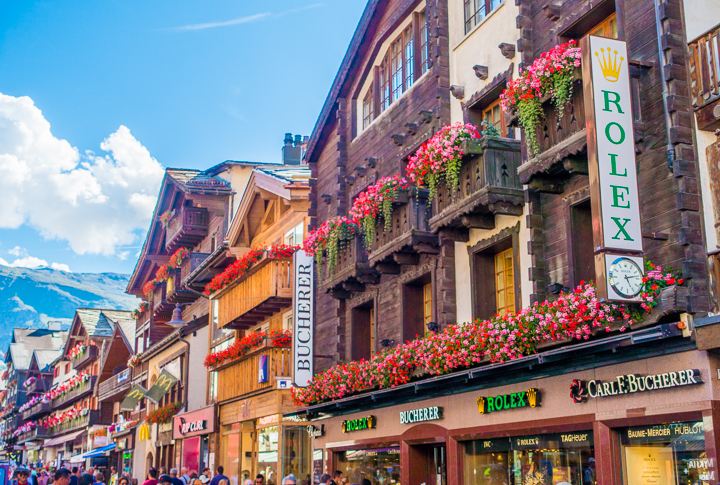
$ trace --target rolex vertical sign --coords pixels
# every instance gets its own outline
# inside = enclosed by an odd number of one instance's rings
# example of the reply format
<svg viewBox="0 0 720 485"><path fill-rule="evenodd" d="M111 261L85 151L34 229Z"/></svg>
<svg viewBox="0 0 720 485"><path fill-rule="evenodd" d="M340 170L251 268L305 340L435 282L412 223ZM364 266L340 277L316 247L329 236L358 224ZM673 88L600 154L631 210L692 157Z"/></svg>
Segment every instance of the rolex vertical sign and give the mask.
<svg viewBox="0 0 720 485"><path fill-rule="evenodd" d="M599 296L617 300L627 300L636 299L634 292L640 281L631 280L630 266L637 273L636 267L639 259L639 272L642 276L642 236L637 179L632 105L627 47L624 41L587 35L581 42L584 98L586 117L588 163L590 179L594 247L596 255L596 272Z"/></svg>
<svg viewBox="0 0 720 485"><path fill-rule="evenodd" d="M314 374L313 356L314 324L314 262L312 257L308 255L303 250L299 250L294 253L293 266L293 331L294 335L293 342L293 383L298 387L307 387Z"/></svg>

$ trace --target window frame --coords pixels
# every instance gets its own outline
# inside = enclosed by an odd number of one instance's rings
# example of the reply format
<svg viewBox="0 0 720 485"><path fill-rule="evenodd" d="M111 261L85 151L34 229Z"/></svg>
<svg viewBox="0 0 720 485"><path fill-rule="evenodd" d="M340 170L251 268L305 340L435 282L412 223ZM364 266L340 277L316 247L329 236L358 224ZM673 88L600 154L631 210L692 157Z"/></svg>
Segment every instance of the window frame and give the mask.
<svg viewBox="0 0 720 485"><path fill-rule="evenodd" d="M472 319L487 319L497 314L496 288L495 281L495 255L505 250L512 249L513 273L515 312L519 311L522 307L520 254L519 241L519 235L520 224L503 229L489 238L482 240L467 248L470 262L472 309ZM482 270L490 271L491 267L493 276L492 284L486 274L482 279L478 277Z"/></svg>
<svg viewBox="0 0 720 485"><path fill-rule="evenodd" d="M613 12L609 16L589 30L588 35L591 35L613 39L619 39L619 32L617 16L617 12ZM615 36L598 35L596 32L602 28L604 33L606 29L610 28L612 33L612 24L613 20L615 23L614 28L614 32Z"/></svg>
<svg viewBox="0 0 720 485"><path fill-rule="evenodd" d="M491 117L494 110L497 109L500 114L500 118L498 122L500 125L499 129L493 122L493 124L499 131L501 137L506 138L508 137L508 130L505 117L505 111L502 109L499 98L492 102L486 107L482 111L482 119L487 121L487 114L489 113Z"/></svg>
<svg viewBox="0 0 720 485"><path fill-rule="evenodd" d="M421 338L429 331L427 324L435 319L435 287L433 283L435 272L431 271L420 275L409 281L403 282L401 294L402 296L402 330L403 342L414 340L417 336ZM429 286L430 290L430 310L429 321L427 318L425 304L425 289Z"/></svg>
<svg viewBox="0 0 720 485"><path fill-rule="evenodd" d="M499 8L503 4L505 0L463 0L464 30L465 35L469 34L475 27L481 24L489 17L491 13ZM472 15L470 15L470 9L468 8L471 3L473 6L472 11ZM482 16L479 15L482 10Z"/></svg>

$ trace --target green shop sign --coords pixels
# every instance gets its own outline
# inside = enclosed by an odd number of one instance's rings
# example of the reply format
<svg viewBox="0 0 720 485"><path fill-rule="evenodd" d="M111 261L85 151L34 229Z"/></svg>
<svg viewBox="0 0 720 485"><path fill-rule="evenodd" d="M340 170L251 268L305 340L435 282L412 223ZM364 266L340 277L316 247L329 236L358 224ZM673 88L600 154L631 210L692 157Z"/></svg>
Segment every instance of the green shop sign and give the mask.
<svg viewBox="0 0 720 485"><path fill-rule="evenodd" d="M372 429L376 427L376 417L371 415L367 417L351 420L346 420L342 422L342 431L345 433L362 430L368 429Z"/></svg>
<svg viewBox="0 0 720 485"><path fill-rule="evenodd" d="M496 396L494 397L480 397L476 400L478 408L479 414L487 414L491 412L500 411L518 408L527 407L535 408L541 405L541 395L538 389L532 388L525 391Z"/></svg>

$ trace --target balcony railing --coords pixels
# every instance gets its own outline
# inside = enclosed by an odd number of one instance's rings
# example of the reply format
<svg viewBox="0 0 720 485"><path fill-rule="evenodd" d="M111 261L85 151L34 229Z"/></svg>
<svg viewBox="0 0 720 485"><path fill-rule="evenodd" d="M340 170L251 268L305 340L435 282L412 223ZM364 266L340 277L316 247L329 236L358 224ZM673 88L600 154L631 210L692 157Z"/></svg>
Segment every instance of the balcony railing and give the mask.
<svg viewBox="0 0 720 485"><path fill-rule="evenodd" d="M50 436L50 434L48 430L42 427L38 427L28 432L20 435L19 434L17 442L20 444L30 441L38 440L46 438Z"/></svg>
<svg viewBox="0 0 720 485"><path fill-rule="evenodd" d="M130 388L132 383L132 369L126 369L100 383L98 387L98 399L101 401L117 396Z"/></svg>
<svg viewBox="0 0 720 485"><path fill-rule="evenodd" d="M218 296L218 308L219 326L238 329L248 328L268 318L278 312L291 305L292 297L292 262L288 259L272 259L264 256L241 281Z"/></svg>
<svg viewBox="0 0 720 485"><path fill-rule="evenodd" d="M516 171L522 162L520 141L506 138L486 137L478 140L467 140L463 146L464 160L460 170L458 188L453 191L445 183L440 186L433 201L433 216L430 221L430 228L434 232L444 227L469 228L494 228L494 214L521 215L524 202L524 194Z"/></svg>
<svg viewBox="0 0 720 485"><path fill-rule="evenodd" d="M25 388L27 394L30 395L39 392L45 391L44 384L45 379L41 376L37 376L36 380L34 381Z"/></svg>
<svg viewBox="0 0 720 485"><path fill-rule="evenodd" d="M364 283L377 283L379 273L368 264L368 255L361 237L356 237L346 243L339 249L336 264L332 274L325 258L319 279L320 283L320 291L329 293L334 297L340 299L350 298L352 291L359 291Z"/></svg>
<svg viewBox="0 0 720 485"><path fill-rule="evenodd" d="M92 345L88 345L83 353L79 355L74 359L72 359L73 369L80 370L97 359L98 355L98 350L97 346Z"/></svg>
<svg viewBox="0 0 720 485"><path fill-rule="evenodd" d="M289 348L267 347L262 347L246 355L240 359L224 366L218 370L218 388L217 401L221 402L251 393L263 390L270 390L275 388L276 377L285 376L290 376L291 352ZM265 382L259 382L259 365L262 355L268 359L267 368L268 373Z"/></svg>
<svg viewBox="0 0 720 485"><path fill-rule="evenodd" d="M179 268L174 270L171 278L168 282L167 295L167 301L171 303L189 303L196 300L200 297L197 292L189 291L183 286L188 276L197 269L200 265L209 255L208 253L193 252L185 258Z"/></svg>
<svg viewBox="0 0 720 485"><path fill-rule="evenodd" d="M167 282L162 282L155 288L153 292L151 305L152 315L155 321L161 323L170 320L174 305L167 300Z"/></svg>
<svg viewBox="0 0 720 485"><path fill-rule="evenodd" d="M428 199L429 193L426 189L411 188L406 201L394 204L390 229L385 230L381 222L377 225L375 235L368 256L369 265L373 267L380 263L388 263L392 265L409 264L417 264L420 253L438 253L438 236L430 232L429 220L432 210Z"/></svg>
<svg viewBox="0 0 720 485"><path fill-rule="evenodd" d="M58 408L70 404L92 393L97 377L91 377L88 381L84 382L74 389L57 398L52 400L52 408Z"/></svg>
<svg viewBox="0 0 720 485"><path fill-rule="evenodd" d="M49 429L50 435L55 436L64 434L87 427L87 426L105 424L111 424L109 423L103 423L101 419L100 410L93 410L84 416L81 416L76 419L70 420Z"/></svg>
<svg viewBox="0 0 720 485"><path fill-rule="evenodd" d="M696 113L698 128L702 130L713 131L720 127L720 117L714 114L715 106L720 105L720 25L718 25L689 44L690 89L692 102Z"/></svg>
<svg viewBox="0 0 720 485"><path fill-rule="evenodd" d="M182 207L169 224L166 231L166 250L170 253L183 246L192 247L204 239L208 233L208 226L210 218L207 208Z"/></svg>
<svg viewBox="0 0 720 485"><path fill-rule="evenodd" d="M52 409L52 404L49 402L41 402L36 404L22 413L23 420L27 420L34 417L49 413Z"/></svg>

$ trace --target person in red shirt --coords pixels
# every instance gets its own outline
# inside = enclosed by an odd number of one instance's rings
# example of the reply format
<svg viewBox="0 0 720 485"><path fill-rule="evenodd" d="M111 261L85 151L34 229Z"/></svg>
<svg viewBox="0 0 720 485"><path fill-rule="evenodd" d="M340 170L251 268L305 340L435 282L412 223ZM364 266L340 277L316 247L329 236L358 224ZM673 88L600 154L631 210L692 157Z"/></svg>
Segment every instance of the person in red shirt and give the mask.
<svg viewBox="0 0 720 485"><path fill-rule="evenodd" d="M143 484L144 485L158 485L158 472L156 468L150 468L147 479Z"/></svg>

